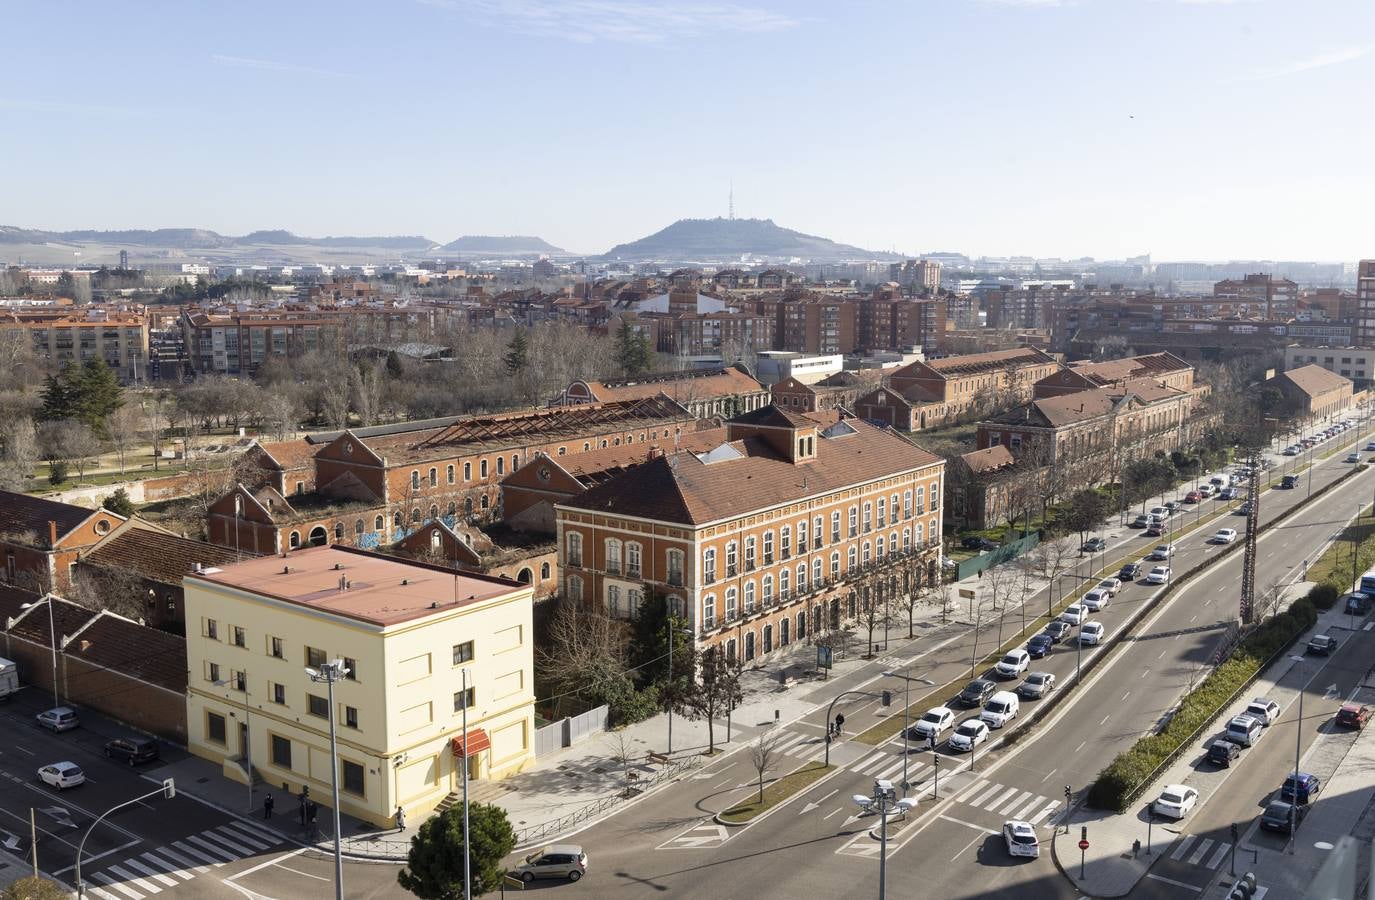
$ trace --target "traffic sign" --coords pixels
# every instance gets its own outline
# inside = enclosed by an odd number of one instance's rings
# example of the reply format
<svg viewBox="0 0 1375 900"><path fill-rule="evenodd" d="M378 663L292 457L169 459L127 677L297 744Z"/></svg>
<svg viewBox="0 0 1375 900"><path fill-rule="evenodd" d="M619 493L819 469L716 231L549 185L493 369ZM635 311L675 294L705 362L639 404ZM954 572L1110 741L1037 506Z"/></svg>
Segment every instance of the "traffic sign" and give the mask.
<svg viewBox="0 0 1375 900"><path fill-rule="evenodd" d="M959 591L959 596L963 599L974 599L975 595L975 591L973 589L961 588Z"/></svg>
<svg viewBox="0 0 1375 900"><path fill-rule="evenodd" d="M1089 849L1090 845L1089 841L1085 839L1078 841L1078 846L1080 850L1085 850Z"/></svg>

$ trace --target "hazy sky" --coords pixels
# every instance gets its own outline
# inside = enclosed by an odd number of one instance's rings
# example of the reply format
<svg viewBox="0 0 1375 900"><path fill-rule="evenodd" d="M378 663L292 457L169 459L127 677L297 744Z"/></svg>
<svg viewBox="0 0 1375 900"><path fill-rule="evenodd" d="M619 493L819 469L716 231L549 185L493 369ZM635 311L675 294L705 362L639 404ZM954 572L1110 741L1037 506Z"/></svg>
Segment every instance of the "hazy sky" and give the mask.
<svg viewBox="0 0 1375 900"><path fill-rule="evenodd" d="M0 223L43 228L201 226L228 233L283 227L301 234L421 234L444 242L464 233L537 234L565 248L595 252L659 229L678 218L724 215L732 179L736 212L871 248L1112 257L1151 251L1157 258L1305 258L1347 260L1375 255L1375 7L1373 0L807 0L319 0L124 2L6 0L4 77L0 81Z"/></svg>

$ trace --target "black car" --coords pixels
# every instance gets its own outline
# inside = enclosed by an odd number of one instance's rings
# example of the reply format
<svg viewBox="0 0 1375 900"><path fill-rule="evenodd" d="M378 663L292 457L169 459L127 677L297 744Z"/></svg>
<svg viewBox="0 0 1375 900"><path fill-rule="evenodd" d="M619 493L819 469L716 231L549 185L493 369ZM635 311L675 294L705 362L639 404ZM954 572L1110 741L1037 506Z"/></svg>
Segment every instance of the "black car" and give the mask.
<svg viewBox="0 0 1375 900"><path fill-rule="evenodd" d="M1266 829L1290 834L1302 821L1310 808L1306 805L1300 805L1296 807L1291 803L1280 800L1269 802L1260 820L1261 827Z"/></svg>
<svg viewBox="0 0 1375 900"><path fill-rule="evenodd" d="M962 538L961 545L962 549L985 551L997 549L1000 545L984 537L974 536Z"/></svg>
<svg viewBox="0 0 1375 900"><path fill-rule="evenodd" d="M1049 635L1043 632L1036 635L1031 638L1026 645L1026 649L1030 657L1034 659L1038 659L1044 657L1052 648L1056 641Z"/></svg>
<svg viewBox="0 0 1375 900"><path fill-rule="evenodd" d="M160 753L157 741L151 738L140 737L118 738L107 742L104 746L104 755L108 758L125 761L131 766L159 759Z"/></svg>
<svg viewBox="0 0 1375 900"><path fill-rule="evenodd" d="M1057 643L1065 639L1072 631L1072 626L1068 623L1060 619L1056 619L1048 624L1043 633L1051 639L1052 643Z"/></svg>
<svg viewBox="0 0 1375 900"><path fill-rule="evenodd" d="M1117 577L1123 581L1134 581L1141 573L1143 568L1141 564L1137 563L1128 563L1121 567Z"/></svg>
<svg viewBox="0 0 1375 900"><path fill-rule="evenodd" d="M1299 481L1298 475L1285 475L1282 481L1280 487L1284 489L1292 489L1296 487Z"/></svg>
<svg viewBox="0 0 1375 900"><path fill-rule="evenodd" d="M1216 765L1224 767L1230 767L1231 763L1240 756L1241 748L1237 744L1224 740L1215 740L1209 745L1206 757L1207 761Z"/></svg>
<svg viewBox="0 0 1375 900"><path fill-rule="evenodd" d="M1307 652L1316 654L1329 655L1337 646L1337 641L1333 636L1323 634L1312 637L1307 644Z"/></svg>
<svg viewBox="0 0 1375 900"><path fill-rule="evenodd" d="M1081 547L1081 552L1086 553L1091 553L1103 551L1107 548L1107 542L1102 538L1091 538L1083 543Z"/></svg>
<svg viewBox="0 0 1375 900"><path fill-rule="evenodd" d="M979 707L998 689L998 685L993 681L985 679L975 679L968 684L957 697L957 702L966 707Z"/></svg>

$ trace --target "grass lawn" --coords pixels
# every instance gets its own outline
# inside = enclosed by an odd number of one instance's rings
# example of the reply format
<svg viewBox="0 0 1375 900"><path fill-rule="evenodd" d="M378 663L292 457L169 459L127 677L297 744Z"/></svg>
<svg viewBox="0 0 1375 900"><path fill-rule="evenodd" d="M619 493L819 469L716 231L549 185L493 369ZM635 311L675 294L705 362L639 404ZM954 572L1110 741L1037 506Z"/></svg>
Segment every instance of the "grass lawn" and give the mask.
<svg viewBox="0 0 1375 900"><path fill-rule="evenodd" d="M1368 508L1362 512L1361 518L1344 529L1339 537L1316 562L1309 566L1307 580L1318 583L1329 582L1343 592L1351 589L1352 583L1375 564L1375 508ZM1354 578L1351 552L1353 539L1358 545L1357 559Z"/></svg>
<svg viewBox="0 0 1375 900"><path fill-rule="evenodd" d="M830 771L836 769L834 765L828 766L818 762L811 762L789 774L781 777L766 785L761 803L757 789L751 795L748 800L731 807L719 815L720 821L731 824L742 824L748 822L813 784Z"/></svg>

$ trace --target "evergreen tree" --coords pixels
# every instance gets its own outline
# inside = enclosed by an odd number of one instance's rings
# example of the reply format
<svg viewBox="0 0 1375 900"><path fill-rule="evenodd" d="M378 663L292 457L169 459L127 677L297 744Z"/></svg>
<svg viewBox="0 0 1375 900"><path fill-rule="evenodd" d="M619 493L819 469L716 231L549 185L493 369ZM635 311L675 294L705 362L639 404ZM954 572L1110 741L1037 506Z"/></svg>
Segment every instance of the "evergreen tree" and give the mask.
<svg viewBox="0 0 1375 900"><path fill-rule="evenodd" d="M398 885L423 900L460 900L463 896L464 845L463 810L461 804L428 819L412 839L406 866L398 874ZM469 809L470 832L469 839L472 896L478 896L500 889L505 874L501 861L515 849L516 836L502 807L481 803L471 803Z"/></svg>
<svg viewBox="0 0 1375 900"><path fill-rule="evenodd" d="M629 663L641 685L666 684L668 680L669 629L675 629L673 644L673 680L676 684L685 678L691 679L696 668L695 647L692 635L683 633L688 624L685 619L671 615L666 597L655 590L647 590L632 623L629 645Z"/></svg>
<svg viewBox="0 0 1375 900"><path fill-rule="evenodd" d="M386 371L389 376L394 379L401 379L404 375L404 368L400 356L394 349L388 352L386 359Z"/></svg>
<svg viewBox="0 0 1375 900"><path fill-rule="evenodd" d="M518 329L508 345L504 358L504 364L508 374L513 376L525 370L529 364L528 355L528 341L524 329Z"/></svg>
<svg viewBox="0 0 1375 900"><path fill-rule="evenodd" d="M74 414L73 401L66 377L71 365L69 362L60 375L48 374L45 378L41 394L42 404L38 417L41 421L53 421L72 418Z"/></svg>
<svg viewBox="0 0 1375 900"><path fill-rule="evenodd" d="M107 417L123 403L121 386L115 374L101 358L97 357L85 361L79 370L74 370L68 384L75 404L72 416L103 435Z"/></svg>
<svg viewBox="0 0 1375 900"><path fill-rule="evenodd" d="M135 507L125 488L121 487L103 499L102 508L126 518L131 517L135 511Z"/></svg>
<svg viewBox="0 0 1375 900"><path fill-rule="evenodd" d="M633 377L648 369L651 361L651 354L647 337L631 327L628 319L623 318L617 331L615 342L614 361L627 377Z"/></svg>

